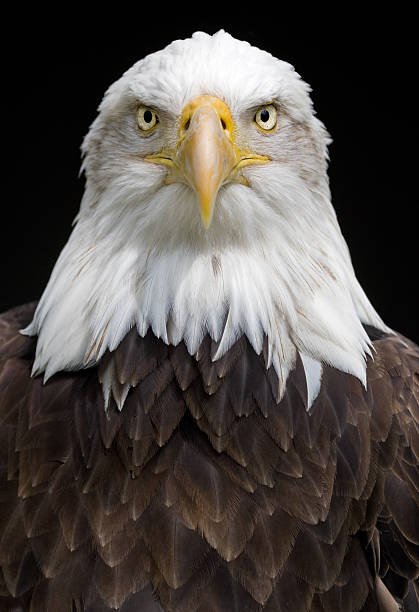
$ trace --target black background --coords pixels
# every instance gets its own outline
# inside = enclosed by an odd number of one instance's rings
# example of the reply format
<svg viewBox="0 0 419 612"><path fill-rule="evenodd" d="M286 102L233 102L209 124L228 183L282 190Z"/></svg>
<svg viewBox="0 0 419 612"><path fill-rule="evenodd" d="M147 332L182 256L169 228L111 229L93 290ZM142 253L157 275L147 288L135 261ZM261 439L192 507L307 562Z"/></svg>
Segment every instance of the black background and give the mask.
<svg viewBox="0 0 419 612"><path fill-rule="evenodd" d="M3 127L2 131L3 167L3 193L1 235L2 288L0 310L40 297L57 257L69 235L83 191L83 177L79 177L81 141L96 114L97 107L106 88L139 58L159 49L175 39L189 37L196 29L213 33L221 28L292 63L313 89L312 95L317 113L333 137L329 172L333 200L341 227L349 245L358 278L386 324L419 342L419 318L417 314L417 238L419 217L416 198L417 166L417 69L415 63L412 15L393 8L390 15L381 10L366 15L362 7L342 5L339 14L310 12L301 5L291 15L269 3L243 6L236 3L234 15L228 17L222 4L196 3L176 6L174 15L156 3L137 5L114 4L112 10L100 4L89 18L80 7L61 6L60 13L17 7L3 23ZM196 18L197 7L207 12Z"/></svg>

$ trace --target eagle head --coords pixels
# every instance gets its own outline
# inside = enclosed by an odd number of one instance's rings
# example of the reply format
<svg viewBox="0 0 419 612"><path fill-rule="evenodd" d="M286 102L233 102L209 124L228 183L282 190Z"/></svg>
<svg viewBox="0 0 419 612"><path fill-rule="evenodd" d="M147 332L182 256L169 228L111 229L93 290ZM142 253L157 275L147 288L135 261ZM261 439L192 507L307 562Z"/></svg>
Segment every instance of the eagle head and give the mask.
<svg viewBox="0 0 419 612"><path fill-rule="evenodd" d="M213 360L219 358L244 333L258 353L265 351L267 367L273 366L278 374L281 395L299 352L305 366L311 399L315 396L324 362L365 380L365 361L370 349L363 322L385 328L359 285L330 200L327 172L328 133L313 112L309 88L289 64L222 31L212 36L199 32L139 61L108 89L82 147L86 187L73 232L58 260L32 322L24 332L38 336L34 373L44 372L46 379L59 370L94 366L107 350L113 352L134 325L143 337L149 330L170 345L183 341L191 354L195 354L207 333L214 342Z"/></svg>

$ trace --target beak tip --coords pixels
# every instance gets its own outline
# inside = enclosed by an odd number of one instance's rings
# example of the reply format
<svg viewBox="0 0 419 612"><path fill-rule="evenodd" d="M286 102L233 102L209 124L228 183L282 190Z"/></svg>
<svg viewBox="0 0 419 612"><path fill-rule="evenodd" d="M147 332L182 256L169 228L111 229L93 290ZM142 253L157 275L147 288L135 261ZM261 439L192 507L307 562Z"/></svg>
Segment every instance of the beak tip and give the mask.
<svg viewBox="0 0 419 612"><path fill-rule="evenodd" d="M202 197L198 199L200 199L200 210L202 222L206 230L210 227L212 221L213 215L214 210L215 198L206 199L206 197L204 202Z"/></svg>
<svg viewBox="0 0 419 612"><path fill-rule="evenodd" d="M207 215L201 215L202 221L204 226L206 230L210 227L212 220L212 214L211 216Z"/></svg>

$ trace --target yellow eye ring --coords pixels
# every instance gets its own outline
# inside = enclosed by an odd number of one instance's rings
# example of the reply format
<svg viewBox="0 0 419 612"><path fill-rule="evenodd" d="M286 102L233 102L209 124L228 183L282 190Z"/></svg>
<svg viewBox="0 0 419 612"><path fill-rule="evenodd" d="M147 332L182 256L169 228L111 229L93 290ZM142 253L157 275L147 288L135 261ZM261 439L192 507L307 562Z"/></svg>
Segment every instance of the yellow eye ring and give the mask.
<svg viewBox="0 0 419 612"><path fill-rule="evenodd" d="M137 111L137 124L140 131L146 133L154 129L159 122L158 116L154 110L148 107L144 106L140 106Z"/></svg>
<svg viewBox="0 0 419 612"><path fill-rule="evenodd" d="M255 115L254 120L258 127L264 131L273 131L277 124L277 111L276 107L272 104L268 104L260 107L257 111Z"/></svg>

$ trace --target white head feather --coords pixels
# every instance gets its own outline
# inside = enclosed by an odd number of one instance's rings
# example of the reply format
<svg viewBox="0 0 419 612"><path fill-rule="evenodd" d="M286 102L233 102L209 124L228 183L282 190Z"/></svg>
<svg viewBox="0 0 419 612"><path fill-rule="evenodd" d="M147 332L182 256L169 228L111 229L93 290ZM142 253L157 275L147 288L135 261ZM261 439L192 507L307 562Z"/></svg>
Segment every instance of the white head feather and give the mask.
<svg viewBox="0 0 419 612"><path fill-rule="evenodd" d="M199 32L139 61L109 88L83 145L86 190L72 235L59 257L31 324L24 333L38 336L34 373L44 371L46 379L59 370L78 369L95 365L107 349L114 350L133 325L144 336L150 326L156 336L173 345L183 340L193 355L207 332L219 345L214 360L223 354L243 332L259 354L266 335L270 362L275 367L280 383L280 397L299 350L306 368L310 399L318 392L320 369L318 364L324 362L358 377L365 384L365 355L370 354L368 337L361 323L387 329L371 305L355 277L346 243L342 237L330 199L327 175L327 132L313 113L308 87L289 64L222 31L212 36ZM193 191L184 183L164 184L166 169L146 162L144 156L176 142L180 115L186 103L204 93L219 97L228 105L236 125L239 144L271 159L270 163L243 168L248 184L227 183L219 190L211 227L204 229ZM134 111L139 102L159 110L160 126L149 138L139 138ZM279 125L275 133L264 134L251 122L256 108L269 101L279 106Z"/></svg>

